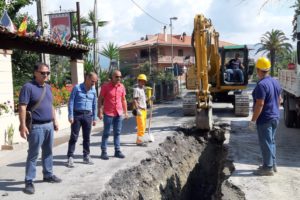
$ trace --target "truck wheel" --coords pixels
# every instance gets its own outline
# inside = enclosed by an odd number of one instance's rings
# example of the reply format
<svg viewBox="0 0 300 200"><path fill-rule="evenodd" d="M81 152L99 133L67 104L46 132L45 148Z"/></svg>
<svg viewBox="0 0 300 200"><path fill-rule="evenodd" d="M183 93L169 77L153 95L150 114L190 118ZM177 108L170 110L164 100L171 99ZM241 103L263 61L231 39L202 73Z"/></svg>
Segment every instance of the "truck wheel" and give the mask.
<svg viewBox="0 0 300 200"><path fill-rule="evenodd" d="M289 110L289 97L287 96L285 97L284 106L284 121L287 128L292 128L294 124L294 112Z"/></svg>
<svg viewBox="0 0 300 200"><path fill-rule="evenodd" d="M295 120L296 128L300 128L300 116L296 114L298 113L295 111Z"/></svg>

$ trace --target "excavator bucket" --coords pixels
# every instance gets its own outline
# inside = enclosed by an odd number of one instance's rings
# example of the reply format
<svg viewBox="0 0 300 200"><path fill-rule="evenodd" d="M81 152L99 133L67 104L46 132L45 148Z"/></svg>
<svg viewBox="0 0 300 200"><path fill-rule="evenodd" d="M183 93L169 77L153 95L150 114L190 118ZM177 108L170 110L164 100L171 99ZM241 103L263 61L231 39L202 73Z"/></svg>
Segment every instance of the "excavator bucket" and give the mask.
<svg viewBox="0 0 300 200"><path fill-rule="evenodd" d="M211 100L207 108L198 108L196 112L196 128L198 129L207 130L211 130L213 125L212 105L212 104Z"/></svg>
<svg viewBox="0 0 300 200"><path fill-rule="evenodd" d="M196 128L198 129L207 130L211 130L212 128L213 123L212 114L212 108L207 108L209 109L197 109L196 116Z"/></svg>

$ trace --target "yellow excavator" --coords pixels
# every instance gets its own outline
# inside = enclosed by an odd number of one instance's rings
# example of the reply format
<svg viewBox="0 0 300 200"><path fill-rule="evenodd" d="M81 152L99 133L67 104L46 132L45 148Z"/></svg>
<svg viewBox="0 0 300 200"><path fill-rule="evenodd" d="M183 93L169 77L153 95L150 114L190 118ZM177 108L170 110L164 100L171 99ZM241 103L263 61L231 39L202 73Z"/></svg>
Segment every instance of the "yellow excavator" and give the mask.
<svg viewBox="0 0 300 200"><path fill-rule="evenodd" d="M243 93L242 90L247 89L248 79L253 72L253 61L251 66L251 61L248 57L248 53L249 51L246 45L240 45L224 47L219 48L219 33L214 28L210 19L205 18L203 15L196 15L194 19L194 28L192 36L192 45L195 55L195 64L189 67L186 76L186 86L188 90L196 90L197 111L196 112L196 128L210 130L213 124L212 107L213 101L224 102L231 102L234 106L236 116L249 116L249 95ZM229 59L238 53L241 57L242 63L244 67L243 70L244 81L240 82L235 80L228 80L226 76L226 67Z"/></svg>

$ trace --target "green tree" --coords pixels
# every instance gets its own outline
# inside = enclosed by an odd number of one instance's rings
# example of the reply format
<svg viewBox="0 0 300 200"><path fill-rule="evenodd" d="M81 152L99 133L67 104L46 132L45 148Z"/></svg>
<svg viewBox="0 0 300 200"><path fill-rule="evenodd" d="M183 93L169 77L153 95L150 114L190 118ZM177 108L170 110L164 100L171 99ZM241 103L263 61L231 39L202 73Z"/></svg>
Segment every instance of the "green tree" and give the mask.
<svg viewBox="0 0 300 200"><path fill-rule="evenodd" d="M66 83L71 83L71 72L70 61L68 57L54 55L50 55L51 69L51 83L53 83L60 88L66 85Z"/></svg>
<svg viewBox="0 0 300 200"><path fill-rule="evenodd" d="M92 37L90 37L91 33L91 31L87 28L92 26L94 34L95 34L96 27L95 26L95 16L93 11L89 11L88 16L86 17L80 17L80 23L82 27L81 30L82 45L83 44L87 46L92 47L95 49L96 39ZM78 31L77 24L77 19L75 15L73 17L73 25L72 23L73 29L73 37L74 35L76 40L78 43L78 34L77 29ZM86 57L85 62L90 62L85 66L88 67L92 66L93 71L97 73L98 73L98 71L89 58ZM97 22L98 26L98 27L102 27L109 23L107 22L109 21L102 21L100 20Z"/></svg>
<svg viewBox="0 0 300 200"><path fill-rule="evenodd" d="M33 3L34 2L36 1L34 0L17 0L11 1L11 4L9 5L5 5L5 0L1 0L0 3L0 14L2 15L3 10L6 8L10 17L12 18L10 19L14 19L21 8L22 8Z"/></svg>
<svg viewBox="0 0 300 200"><path fill-rule="evenodd" d="M292 45L286 41L288 41L288 39L285 35L281 30L276 30L272 29L270 33L270 31L267 31L261 38L261 42L255 45L260 46L256 53L256 54L260 52L267 53L268 53L268 57L270 58L271 64L271 75L274 76L274 71L276 67L276 62L275 64L276 58L276 56L281 53L286 52L284 51L291 52L292 50Z"/></svg>
<svg viewBox="0 0 300 200"><path fill-rule="evenodd" d="M109 70L107 71L111 72L112 70L112 60L114 60L118 61L119 57L119 47L115 44L112 42L108 42L110 43L106 44L106 47L104 47L100 54L108 58L109 58L110 62L109 66Z"/></svg>
<svg viewBox="0 0 300 200"><path fill-rule="evenodd" d="M14 87L15 91L18 91L23 84L28 81L32 79L33 69L34 65L39 61L39 54L32 52L16 49L13 50L12 59L12 65L13 79ZM27 21L28 25L27 30L28 32L32 32L35 31L36 25L34 20L29 16L28 15ZM20 25L23 19L26 14L19 14L21 15L17 15L15 19L13 20L17 27Z"/></svg>

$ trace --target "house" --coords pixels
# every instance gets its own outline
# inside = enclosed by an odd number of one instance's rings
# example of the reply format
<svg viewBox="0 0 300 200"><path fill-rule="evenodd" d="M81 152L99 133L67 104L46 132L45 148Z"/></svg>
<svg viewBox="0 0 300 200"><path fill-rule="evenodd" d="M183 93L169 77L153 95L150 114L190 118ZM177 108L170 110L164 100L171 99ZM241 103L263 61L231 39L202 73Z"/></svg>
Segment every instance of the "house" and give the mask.
<svg viewBox="0 0 300 200"><path fill-rule="evenodd" d="M180 35L172 35L164 33L160 33L153 35L147 35L139 40L124 45L119 47L120 63L120 67L130 67L133 71L146 62L149 62L151 67L158 70L164 70L169 67L172 67L172 48L173 50L173 64L181 67L188 66L188 63L194 63L194 54L193 49L191 45L191 36L187 36L185 32ZM234 44L222 41L220 41L218 46L229 46Z"/></svg>

